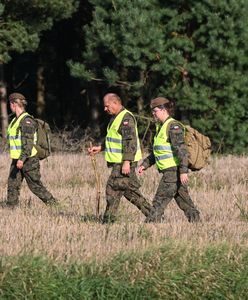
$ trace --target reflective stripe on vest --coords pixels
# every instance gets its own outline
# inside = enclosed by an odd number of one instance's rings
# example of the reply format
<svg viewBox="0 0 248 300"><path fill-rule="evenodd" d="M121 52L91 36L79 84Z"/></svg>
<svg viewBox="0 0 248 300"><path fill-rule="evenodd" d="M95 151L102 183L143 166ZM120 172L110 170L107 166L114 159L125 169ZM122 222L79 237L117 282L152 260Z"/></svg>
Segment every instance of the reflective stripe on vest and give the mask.
<svg viewBox="0 0 248 300"><path fill-rule="evenodd" d="M28 113L24 113L20 115L19 118L14 118L9 125L7 133L10 151L10 157L13 159L17 159L20 157L22 148L21 133L20 127L20 123L25 117L29 116L31 117ZM36 155L37 153L37 151L35 147L33 147L31 153L30 157L32 157ZM35 146L37 139L37 133L35 133L34 136L34 140L33 142Z"/></svg>
<svg viewBox="0 0 248 300"><path fill-rule="evenodd" d="M167 128L172 121L175 119L169 118L164 123L161 128L157 128L157 132L155 137L154 138L153 149L153 153L155 157L156 165L159 170L163 170L172 167L178 166L179 164L179 159L173 153L172 145L168 141L168 132Z"/></svg>
<svg viewBox="0 0 248 300"><path fill-rule="evenodd" d="M133 117L133 114L127 110L125 109L119 113L115 118L111 125L112 126L108 126L106 139L105 140L105 159L107 162L116 163L121 163L123 160L123 152L122 137L119 133L118 131L119 129L124 116L126 113L130 113ZM137 139L137 150L135 156L134 161L139 161L142 157L142 156L139 139L138 137L138 133L137 124L135 127Z"/></svg>

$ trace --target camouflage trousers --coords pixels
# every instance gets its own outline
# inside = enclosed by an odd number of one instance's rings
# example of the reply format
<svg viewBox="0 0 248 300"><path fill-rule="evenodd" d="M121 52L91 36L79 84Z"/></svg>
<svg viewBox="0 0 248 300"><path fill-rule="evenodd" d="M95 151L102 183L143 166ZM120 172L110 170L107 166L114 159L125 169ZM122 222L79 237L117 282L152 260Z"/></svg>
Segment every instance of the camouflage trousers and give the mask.
<svg viewBox="0 0 248 300"><path fill-rule="evenodd" d="M103 218L103 223L113 223L116 219L116 215L120 202L122 196L124 196L128 201L136 206L145 216L149 215L151 208L150 204L143 196L139 190L140 186L141 186L136 175L135 170L136 164L131 165L131 170L129 176L121 174L121 164L113 164L112 171L107 182L106 189L106 201L107 203L105 212Z"/></svg>
<svg viewBox="0 0 248 300"><path fill-rule="evenodd" d="M182 185L180 181L180 174L176 168L170 168L172 169L165 170L162 177L156 192L153 202L153 209L149 215L146 219L146 222L162 222L164 219L164 211L170 201L174 198L176 202L179 207L183 211L189 222L198 222L200 219L200 214L189 195L188 191L187 186Z"/></svg>
<svg viewBox="0 0 248 300"><path fill-rule="evenodd" d="M25 160L22 170L21 170L16 167L17 160L13 160L10 167L10 171L8 179L7 200L6 204L10 206L16 206L19 202L19 196L21 187L24 177L26 181L30 190L46 204L54 204L56 201L52 195L43 185L41 181L40 168L39 158L35 157L31 157Z"/></svg>

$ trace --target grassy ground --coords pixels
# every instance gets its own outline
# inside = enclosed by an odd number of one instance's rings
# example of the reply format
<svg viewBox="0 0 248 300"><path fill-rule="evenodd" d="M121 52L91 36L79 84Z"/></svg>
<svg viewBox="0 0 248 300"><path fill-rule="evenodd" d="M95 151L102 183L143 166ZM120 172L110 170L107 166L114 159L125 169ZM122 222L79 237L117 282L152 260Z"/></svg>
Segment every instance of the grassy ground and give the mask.
<svg viewBox="0 0 248 300"><path fill-rule="evenodd" d="M37 273L37 289L42 289L38 282L42 284L45 274L50 272L56 286L68 280L78 292L79 277L89 284L89 294L67 297L61 299L122 299L117 296L119 287L121 295L127 295L123 299L159 299L167 295L168 299L237 299L246 299L244 295L247 273L247 263L248 229L247 224L248 218L247 199L248 157L238 157L230 156L213 159L210 166L199 172L190 174L190 193L201 213L202 220L201 224L189 224L183 214L173 200L166 210L166 219L164 224L144 224L144 216L123 198L119 211L118 222L110 226L101 224L94 220L96 192L94 174L90 159L85 154L56 155L41 163L43 182L62 204L61 213L48 208L28 190L24 182L20 198L20 207L14 210L0 208L0 237L1 269L0 288L4 293L1 299L13 299L5 293L12 279L16 282L23 272ZM141 179L143 193L151 202L160 178L155 168L150 168ZM109 173L102 156L97 156L98 171L101 177L101 199L100 212L104 213L105 203L104 188ZM7 156L1 154L0 179L0 196L3 201L6 196L7 177L10 162ZM30 293L36 290L26 275L24 283L20 283L22 293L29 293L23 286L30 285ZM141 292L144 288L150 291L149 298ZM16 297L16 299L43 299L29 296L29 298ZM180 287L183 283L185 288L180 293ZM50 295L47 299L59 299ZM211 292L215 293L216 298L211 297ZM233 277L236 284L230 283ZM76 265L81 269L75 271ZM111 295L106 294L110 288ZM41 274L36 270L41 269Z"/></svg>

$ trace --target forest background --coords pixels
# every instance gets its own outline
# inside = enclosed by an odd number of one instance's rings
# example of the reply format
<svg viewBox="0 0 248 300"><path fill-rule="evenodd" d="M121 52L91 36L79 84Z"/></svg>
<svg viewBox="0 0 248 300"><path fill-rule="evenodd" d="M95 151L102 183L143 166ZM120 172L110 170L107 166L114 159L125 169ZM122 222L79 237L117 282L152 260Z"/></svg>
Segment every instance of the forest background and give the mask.
<svg viewBox="0 0 248 300"><path fill-rule="evenodd" d="M248 19L246 15L248 8L248 0L207 0L201 1L187 0L104 0L21 0L0 0L0 82L7 82L7 93L20 92L26 95L28 102L28 111L35 116L47 120L53 128L73 130L77 138L83 137L87 129L96 139L104 135L104 126L107 121L102 106L102 98L104 94L111 91L119 94L128 108L140 116L150 116L149 100L160 95L176 100L177 106L176 117L184 122L188 123L210 137L215 151L219 153L247 153L248 145L247 125L248 113ZM1 97L2 129L7 115L6 108L6 97ZM148 120L139 118L140 133L144 133Z"/></svg>

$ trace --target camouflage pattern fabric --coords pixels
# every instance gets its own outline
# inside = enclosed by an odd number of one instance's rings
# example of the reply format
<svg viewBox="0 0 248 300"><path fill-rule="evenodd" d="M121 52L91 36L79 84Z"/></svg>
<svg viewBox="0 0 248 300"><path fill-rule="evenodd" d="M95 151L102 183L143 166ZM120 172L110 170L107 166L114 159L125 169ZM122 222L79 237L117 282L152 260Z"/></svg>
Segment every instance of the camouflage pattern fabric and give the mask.
<svg viewBox="0 0 248 300"><path fill-rule="evenodd" d="M173 154L179 158L179 170L181 174L184 173L188 173L188 154L186 145L184 139L184 129L180 123L176 121L173 121L169 126L168 137L169 135L169 140L172 146L173 150ZM154 164L155 164L155 158L153 153L151 153L143 162L142 164L145 168L146 169Z"/></svg>
<svg viewBox="0 0 248 300"><path fill-rule="evenodd" d="M113 223L116 219L116 215L120 202L122 196L124 196L129 202L133 204L147 217L150 212L151 206L142 195L139 190L140 184L136 175L135 170L137 163L132 163L131 167L131 171L129 176L121 174L121 170L122 164L113 164L111 173L107 182L106 189L106 198L107 204L103 219L103 223Z"/></svg>
<svg viewBox="0 0 248 300"><path fill-rule="evenodd" d="M182 209L189 222L198 222L200 219L200 214L189 195L188 191L187 186L182 185L180 181L180 174L188 173L188 154L187 149L184 138L184 129L181 123L175 120L169 124L168 134L170 143L171 143L173 149L173 153L179 158L179 166L167 169L161 171L163 175L158 187L156 194L153 201L153 209L150 215L146 218L146 222L162 222L164 218L164 211L170 201L174 198L176 202L180 209ZM154 164L155 164L155 158L152 152L143 162L142 164L146 169Z"/></svg>
<svg viewBox="0 0 248 300"><path fill-rule="evenodd" d="M8 191L7 200L6 204L12 206L19 204L19 198L21 186L24 177L31 191L45 203L48 204L54 204L56 201L52 195L43 185L41 181L40 168L39 159L36 157L30 157L32 158L27 158L22 169L21 170L17 169L16 164L17 160L13 160L11 165L10 170L8 181Z"/></svg>
<svg viewBox="0 0 248 300"><path fill-rule="evenodd" d="M40 168L39 158L35 156L36 157L30 157L33 145L33 140L37 125L34 119L27 117L22 120L20 124L20 128L22 136L22 149L21 154L19 159L24 162L23 168L20 171L16 166L17 160L12 160L12 163L10 167L10 171L8 181L8 191L7 200L6 204L10 206L18 205L19 201L19 196L22 182L25 177L27 183L30 190L46 204L53 204L57 202L52 195L43 185L41 181Z"/></svg>
<svg viewBox="0 0 248 300"><path fill-rule="evenodd" d="M198 222L200 219L200 215L193 202L189 195L187 187L181 184L180 179L180 175L176 167L168 169L164 171L152 204L153 204L153 209L149 215L146 219L146 222L163 222L164 218L164 211L170 201L174 198L176 202L179 207L183 211L189 222Z"/></svg>
<svg viewBox="0 0 248 300"><path fill-rule="evenodd" d="M31 154L31 153L33 146L33 142L34 134L37 129L37 124L34 119L28 116L27 115L20 123L20 128L22 137L22 149L21 154L19 159L23 161L24 162Z"/></svg>
<svg viewBox="0 0 248 300"><path fill-rule="evenodd" d="M137 149L136 122L134 118L131 114L127 112L124 116L118 131L122 135L123 157L123 161L126 160L130 161L131 170L129 175L125 175L121 173L122 164L108 163L108 167L112 168L111 174L107 182L106 189L106 199L107 203L105 212L103 218L103 223L111 223L115 221L117 212L120 202L122 196L124 196L129 202L133 204L147 217L152 207L146 200L143 196L139 190L140 184L135 172L135 168L137 167L137 163L133 162ZM115 117L112 117L110 121L109 125L110 127Z"/></svg>

